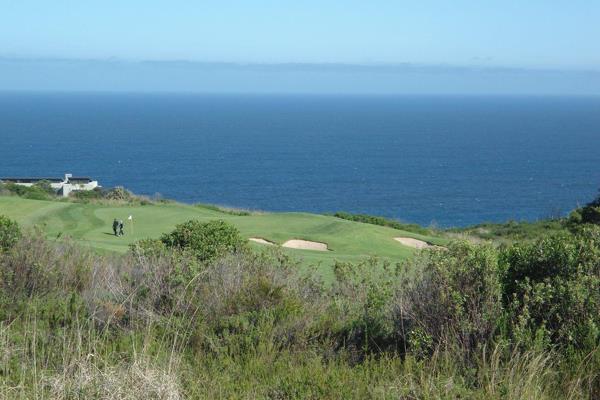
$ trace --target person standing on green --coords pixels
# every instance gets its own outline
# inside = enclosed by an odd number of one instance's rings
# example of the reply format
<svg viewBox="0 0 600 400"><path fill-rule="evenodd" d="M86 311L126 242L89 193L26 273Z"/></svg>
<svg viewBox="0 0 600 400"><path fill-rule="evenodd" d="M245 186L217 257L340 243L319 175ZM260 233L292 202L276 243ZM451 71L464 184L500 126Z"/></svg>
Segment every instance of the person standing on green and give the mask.
<svg viewBox="0 0 600 400"><path fill-rule="evenodd" d="M124 224L122 220L119 220L118 222L119 232L119 236L123 236L124 234Z"/></svg>
<svg viewBox="0 0 600 400"><path fill-rule="evenodd" d="M116 236L118 236L118 231L119 223L117 219L115 218L112 225L114 234Z"/></svg>

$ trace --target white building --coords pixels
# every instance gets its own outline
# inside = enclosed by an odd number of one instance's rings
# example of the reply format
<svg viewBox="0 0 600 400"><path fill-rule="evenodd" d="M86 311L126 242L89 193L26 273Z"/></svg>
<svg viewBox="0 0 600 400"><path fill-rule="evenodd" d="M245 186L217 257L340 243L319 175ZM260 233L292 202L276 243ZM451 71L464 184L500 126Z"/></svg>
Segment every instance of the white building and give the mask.
<svg viewBox="0 0 600 400"><path fill-rule="evenodd" d="M0 178L0 182L7 183L13 183L19 185L31 187L38 182L45 181L49 182L51 187L56 190L56 192L64 197L68 197L71 192L76 191L88 191L99 187L98 182L88 177L73 177L72 174L65 174L64 178L14 178L10 177L6 178Z"/></svg>

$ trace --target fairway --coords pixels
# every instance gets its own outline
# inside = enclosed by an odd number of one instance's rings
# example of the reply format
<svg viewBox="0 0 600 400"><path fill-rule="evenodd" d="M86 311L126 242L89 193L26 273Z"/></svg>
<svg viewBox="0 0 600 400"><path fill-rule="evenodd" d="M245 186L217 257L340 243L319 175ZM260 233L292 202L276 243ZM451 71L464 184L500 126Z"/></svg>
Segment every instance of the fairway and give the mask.
<svg viewBox="0 0 600 400"><path fill-rule="evenodd" d="M210 208L176 203L141 205L112 205L32 200L15 197L0 197L0 213L16 220L24 227L38 226L51 238L69 236L82 244L106 251L125 252L129 244L143 238L158 238L162 233L169 232L178 224L191 219L205 221L220 219L230 222L237 227L245 238L261 238L279 245L293 239L299 239L327 244L328 251L317 251L282 248L285 253L298 257L304 265L332 266L334 260L347 261L359 261L374 255L392 261L401 261L415 253L414 249L403 245L393 238L401 236L409 237L440 245L446 244L446 239L424 236L409 232L373 225L349 221L329 216L305 213L255 213L243 216L231 214ZM112 222L115 217L125 222L125 237L115 237L112 233ZM252 248L261 249L273 247L251 242ZM133 222L126 220L131 214Z"/></svg>

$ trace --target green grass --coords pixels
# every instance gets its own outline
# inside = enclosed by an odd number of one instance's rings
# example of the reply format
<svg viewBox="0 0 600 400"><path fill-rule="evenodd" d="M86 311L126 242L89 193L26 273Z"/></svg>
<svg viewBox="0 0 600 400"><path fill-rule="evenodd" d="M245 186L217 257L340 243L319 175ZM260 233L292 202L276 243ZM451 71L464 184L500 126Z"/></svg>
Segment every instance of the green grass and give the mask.
<svg viewBox="0 0 600 400"><path fill-rule="evenodd" d="M302 239L327 243L330 251L324 252L304 250L284 249L286 253L300 257L304 265L332 265L334 260L347 261L359 261L372 256L376 256L393 261L401 261L411 256L415 251L395 241L394 237L403 236L416 238L435 244L442 245L446 243L445 239L426 236L387 227L349 221L329 216L305 213L253 213L249 215L239 215L210 206L193 206L176 203L153 205L126 205L122 206L31 200L15 197L0 197L0 213L17 220L23 226L38 226L50 237L68 235L77 241L103 251L125 252L129 244L143 238L157 238L163 233L171 231L177 224L190 219L204 220L223 219L235 225L245 238L258 237L280 244L290 239ZM113 236L111 225L114 217L126 222L126 236L119 238ZM134 217L133 227L126 219L130 214ZM260 249L268 246L252 243L253 247Z"/></svg>

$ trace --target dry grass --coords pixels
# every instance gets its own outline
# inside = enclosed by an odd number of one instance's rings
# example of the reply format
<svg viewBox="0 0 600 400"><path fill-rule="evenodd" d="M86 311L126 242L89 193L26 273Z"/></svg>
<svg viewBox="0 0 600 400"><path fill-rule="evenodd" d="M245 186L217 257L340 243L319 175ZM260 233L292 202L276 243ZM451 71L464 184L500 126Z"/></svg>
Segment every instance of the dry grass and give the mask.
<svg viewBox="0 0 600 400"><path fill-rule="evenodd" d="M179 383L174 373L161 369L144 359L137 359L121 365L100 368L92 361L93 355L89 355L86 359L74 361L66 367L62 374L55 374L42 377L42 385L51 399L71 399L76 397L102 399L149 399L178 400L183 398Z"/></svg>

